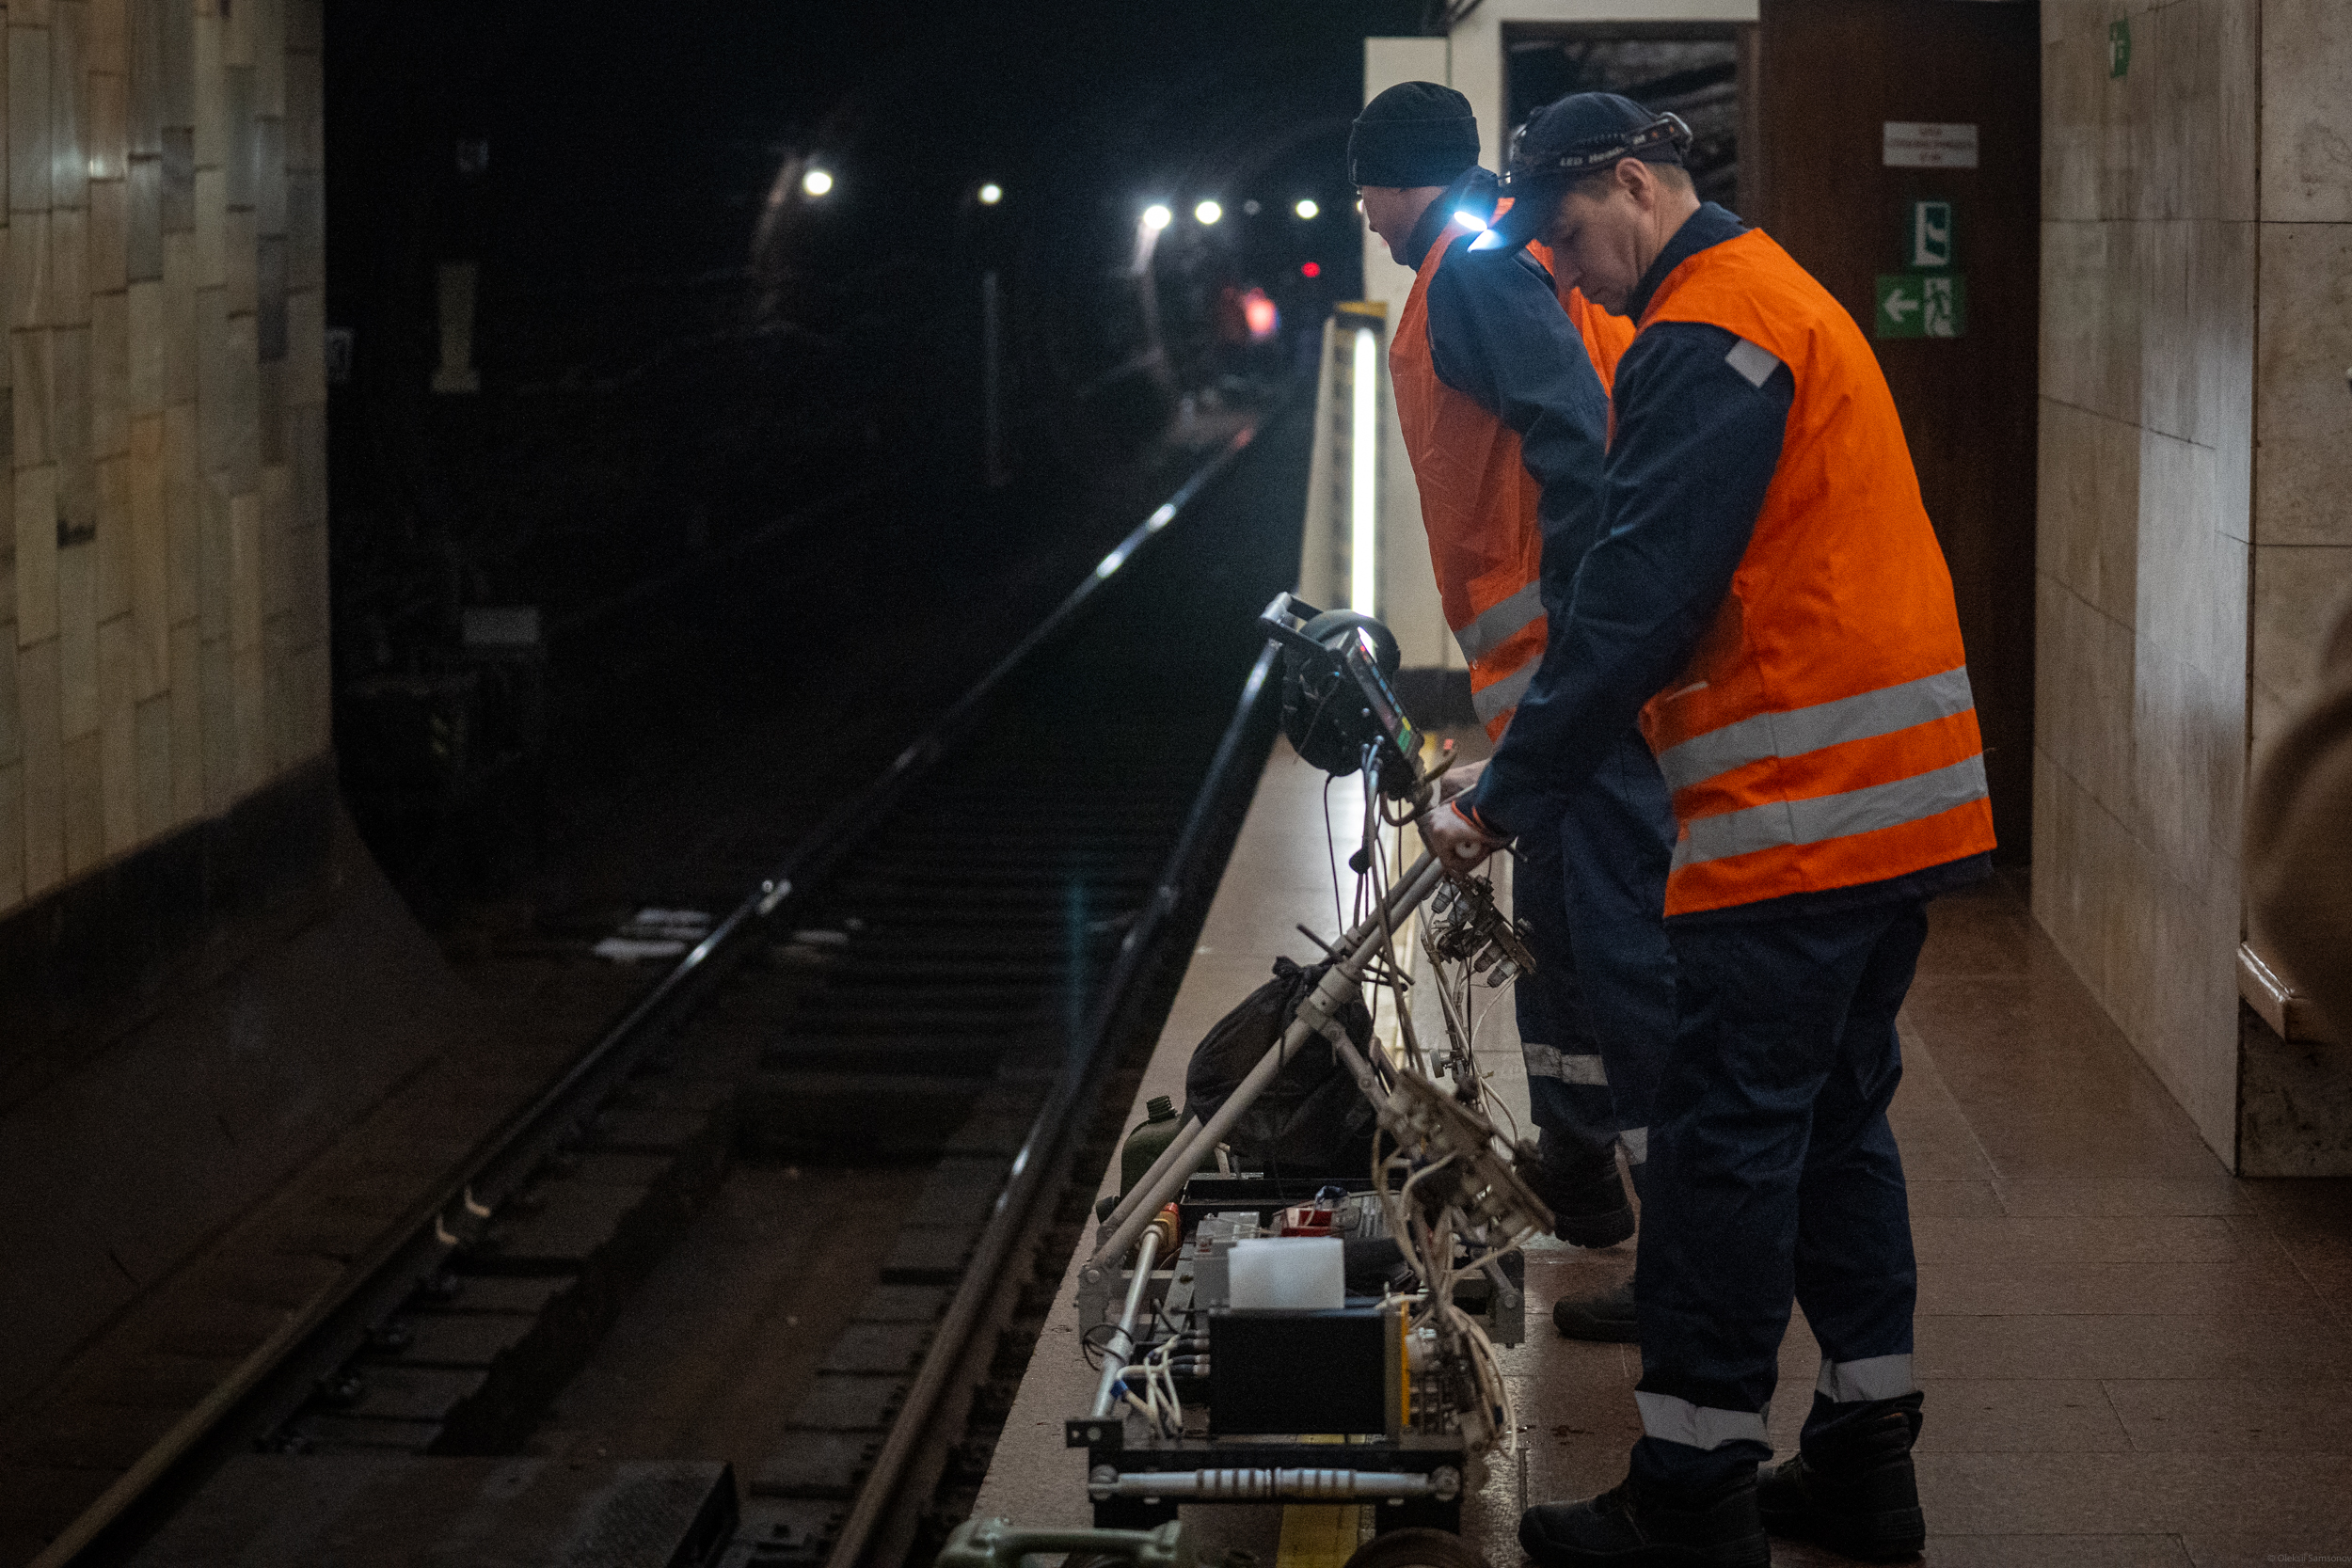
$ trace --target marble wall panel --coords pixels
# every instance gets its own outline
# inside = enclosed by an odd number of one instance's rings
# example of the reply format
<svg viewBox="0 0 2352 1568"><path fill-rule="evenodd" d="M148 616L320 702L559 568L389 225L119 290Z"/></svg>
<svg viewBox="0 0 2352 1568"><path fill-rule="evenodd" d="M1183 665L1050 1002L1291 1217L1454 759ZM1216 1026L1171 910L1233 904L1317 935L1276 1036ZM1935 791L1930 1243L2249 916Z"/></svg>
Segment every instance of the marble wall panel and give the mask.
<svg viewBox="0 0 2352 1568"><path fill-rule="evenodd" d="M2107 25L2115 17L2137 17L2176 0L2042 0L2040 8L2042 40L2046 43L2088 35L2098 40L2104 50Z"/></svg>
<svg viewBox="0 0 2352 1568"><path fill-rule="evenodd" d="M2234 1158L2237 1076L2235 956L2242 924L2236 857L2217 856L2210 878L2202 886L2173 881L2153 865L2144 883L2159 925L2153 951L2166 959L2143 971L2153 1006L2143 1053L2153 1063L2217 1154L2225 1162Z"/></svg>
<svg viewBox="0 0 2352 1568"><path fill-rule="evenodd" d="M2352 222L2352 8L2339 0L2263 0L2261 14L2261 212L2265 218L2291 222Z"/></svg>
<svg viewBox="0 0 2352 1568"><path fill-rule="evenodd" d="M2254 589L2255 388L2260 239L2261 0L2169 0L2157 6L2069 4L2044 7L2044 223L2037 697L2035 915L2225 1161L2234 1157L2237 1067L2233 960L2240 919L2236 846L2246 774L2248 624ZM2107 25L2126 14L2132 21L2132 67L2122 79L2107 75Z"/></svg>
<svg viewBox="0 0 2352 1568"><path fill-rule="evenodd" d="M2083 29L2087 0L2043 0L2039 12L2041 38L2045 46L2072 37Z"/></svg>
<svg viewBox="0 0 2352 1568"><path fill-rule="evenodd" d="M2140 421L2142 388L2142 290L2138 227L2122 222L2044 222L2042 251L2041 378L2042 395L2135 425Z"/></svg>
<svg viewBox="0 0 2352 1568"><path fill-rule="evenodd" d="M2038 643L2036 709L2036 748L2109 811L2128 815L2134 800L2131 749L2135 657L2131 629L2105 615L2050 577L2037 576Z"/></svg>
<svg viewBox="0 0 2352 1568"><path fill-rule="evenodd" d="M2046 398L2041 405L2037 524L2038 567L2107 616L2129 623L2137 613L2137 512L2140 494L2139 463L2142 433L2137 426Z"/></svg>
<svg viewBox="0 0 2352 1568"><path fill-rule="evenodd" d="M2244 498L2225 494L2229 469L2214 449L2149 430L2138 431L2138 476L2134 535L2134 607L2127 618L2139 635L2191 666L2233 680L2243 674L2249 582L2246 546L2229 532L2230 508L2243 509Z"/></svg>
<svg viewBox="0 0 2352 1568"><path fill-rule="evenodd" d="M2133 120L2134 215L2149 219L2251 219L2256 216L2259 114L2256 59L2258 19L2253 0L2177 0L2134 21L2132 75L2147 74L2145 113Z"/></svg>
<svg viewBox="0 0 2352 1568"><path fill-rule="evenodd" d="M2153 130L2160 116L2158 98L2161 77L2149 46L2161 27L2157 20L2168 8L2150 8L2132 13L2133 36L2132 66L2122 78L2108 71L2108 42L2105 26L2080 34L2072 45L2092 60L2094 100L2101 122L2098 215L2109 219L2147 219L2165 215L2153 172L2157 165Z"/></svg>
<svg viewBox="0 0 2352 1568"><path fill-rule="evenodd" d="M2347 394L2346 367L2352 365L2352 224L2266 223L2263 226L2259 323L2259 398L2254 404L2261 478L2254 538L2263 545L2352 545L2352 394ZM2352 135L2352 100L2338 117Z"/></svg>
<svg viewBox="0 0 2352 1568"><path fill-rule="evenodd" d="M2255 323L2256 273L2254 226L2249 222L2179 219L2130 225L2138 273L2140 420L2152 429L2217 448L2242 447L2247 441Z"/></svg>
<svg viewBox="0 0 2352 1568"><path fill-rule="evenodd" d="M2144 845L2058 768L2038 767L2032 901L2036 920L2054 933L2064 933L2061 948L2167 1088L2185 1108L2209 1144L2225 1162L2233 1156L2236 1081L2234 958L2237 918L2234 862L2222 862L2206 886L2191 887L2167 876Z"/></svg>
<svg viewBox="0 0 2352 1568"><path fill-rule="evenodd" d="M2125 824L2167 879L2189 890L2206 890L2235 855L2235 842L2216 826L2242 820L2245 752L2244 678L2208 671L2176 656L2158 639L2144 635L2135 639L2131 727L2134 793Z"/></svg>
<svg viewBox="0 0 2352 1568"><path fill-rule="evenodd" d="M2146 428L2186 440L2192 439L2201 369L2197 354L2199 323L2196 295L2196 224L2167 220L2132 224L2139 295L2140 358L2139 422Z"/></svg>
<svg viewBox="0 0 2352 1568"><path fill-rule="evenodd" d="M2187 379L2185 434L2188 438L2225 451L2249 451L2252 438L2250 420L2257 332L2259 227L2250 220L2188 220L2188 319L2192 327L2187 351L2197 369ZM2247 537L2247 525L2241 517L2236 535Z"/></svg>
<svg viewBox="0 0 2352 1568"><path fill-rule="evenodd" d="M2109 171L2117 160L2106 146L2117 128L2108 120L2107 59L2104 22L2094 40L2087 29L2070 29L2054 37L2048 32L2054 16L2065 16L2074 8L2045 3L2042 78L2043 102L2042 209L2043 219L2083 221L2110 215L2102 206L2111 185Z"/></svg>

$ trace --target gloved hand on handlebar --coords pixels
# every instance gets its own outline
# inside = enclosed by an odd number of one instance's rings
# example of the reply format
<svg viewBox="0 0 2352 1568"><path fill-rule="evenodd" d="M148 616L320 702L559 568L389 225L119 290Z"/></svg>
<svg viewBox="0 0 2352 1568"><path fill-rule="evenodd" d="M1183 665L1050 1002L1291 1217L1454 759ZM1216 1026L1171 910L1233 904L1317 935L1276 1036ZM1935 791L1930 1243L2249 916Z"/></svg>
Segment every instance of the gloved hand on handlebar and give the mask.
<svg viewBox="0 0 2352 1568"><path fill-rule="evenodd" d="M1473 870L1496 850L1505 847L1508 841L1491 836L1458 807L1449 801L1431 812L1421 821L1424 841L1445 869L1455 874L1466 874Z"/></svg>
<svg viewBox="0 0 2352 1568"><path fill-rule="evenodd" d="M1438 796L1440 802L1451 800L1475 785L1487 765L1486 758L1456 764L1438 779Z"/></svg>

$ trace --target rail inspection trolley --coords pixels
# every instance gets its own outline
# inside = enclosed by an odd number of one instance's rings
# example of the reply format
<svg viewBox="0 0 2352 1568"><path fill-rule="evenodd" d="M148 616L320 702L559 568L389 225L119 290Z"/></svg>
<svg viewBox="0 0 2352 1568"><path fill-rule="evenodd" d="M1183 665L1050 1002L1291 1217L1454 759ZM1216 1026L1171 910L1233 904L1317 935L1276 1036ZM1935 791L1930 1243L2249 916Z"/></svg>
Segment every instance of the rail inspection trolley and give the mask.
<svg viewBox="0 0 2352 1568"><path fill-rule="evenodd" d="M1391 881L1380 829L1413 825L1434 805L1451 753L1425 770L1418 734L1390 685L1397 647L1384 626L1349 611L1321 612L1282 594L1261 619L1284 654L1283 728L1304 759L1337 777L1362 776L1367 789L1362 841L1353 857L1361 919L1324 949L1323 962L1302 974L1286 1027L1218 1104L1188 1107L1167 1147L1102 1220L1079 1289L1083 1343L1103 1357L1092 1407L1065 1422L1067 1446L1088 1451L1087 1486L1097 1528L1147 1528L1174 1519L1180 1503L1368 1502L1378 1531L1455 1532L1464 1497L1483 1484L1487 1452L1515 1440L1513 1406L1493 1347L1519 1342L1522 1301L1518 1247L1552 1218L1525 1178L1536 1150L1498 1135L1471 1051L1471 987L1500 987L1534 964L1486 877L1450 877L1426 851ZM1343 1169L1300 1168L1277 1156L1275 1172L1205 1170L1240 1118L1319 1036L1375 1121L1369 1160ZM1250 1246L1276 1235L1336 1238L1344 1275L1334 1291L1323 1248L1314 1307L1249 1305L1302 1254ZM1426 1055L1414 1033L1398 928L1416 911L1445 1021L1445 1048ZM1378 1048L1359 1004L1384 990L1396 1009L1397 1049ZM1466 1548L1449 1534L1397 1560L1443 1562Z"/></svg>

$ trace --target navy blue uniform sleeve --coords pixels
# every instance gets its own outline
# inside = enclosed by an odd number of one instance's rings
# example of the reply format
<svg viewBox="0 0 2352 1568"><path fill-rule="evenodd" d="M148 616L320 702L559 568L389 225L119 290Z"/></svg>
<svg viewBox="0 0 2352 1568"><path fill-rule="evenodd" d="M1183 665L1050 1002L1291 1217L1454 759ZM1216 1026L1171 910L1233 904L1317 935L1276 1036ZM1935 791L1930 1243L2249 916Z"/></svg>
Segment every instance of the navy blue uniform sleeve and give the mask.
<svg viewBox="0 0 2352 1568"><path fill-rule="evenodd" d="M1601 485L1602 534L1577 570L1568 613L1552 621L1544 660L1470 803L1491 832L1508 835L1558 816L1568 792L1593 772L1608 747L1630 726L1644 704L1683 671L1730 588L1780 456L1794 385L1788 369L1723 328L1702 324L1666 323L1644 330L1620 361L1616 380L1617 425Z"/></svg>
<svg viewBox="0 0 2352 1568"><path fill-rule="evenodd" d="M1433 277L1426 297L1432 367L1440 379L1493 413L1520 436L1522 460L1542 489L1538 519L1545 537L1545 598L1548 609L1564 609L1576 562L1597 535L1598 488L1606 436L1607 401L1578 330L1560 305L1550 277L1525 255L1470 251L1457 243ZM1561 542L1564 564L1554 594L1553 540Z"/></svg>

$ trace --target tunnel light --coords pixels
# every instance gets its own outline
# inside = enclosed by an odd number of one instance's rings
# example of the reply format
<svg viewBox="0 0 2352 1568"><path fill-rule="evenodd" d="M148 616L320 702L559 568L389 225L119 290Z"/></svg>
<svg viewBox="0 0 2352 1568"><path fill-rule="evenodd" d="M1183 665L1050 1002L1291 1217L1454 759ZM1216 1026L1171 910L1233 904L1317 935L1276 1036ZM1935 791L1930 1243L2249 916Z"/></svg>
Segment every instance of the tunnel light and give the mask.
<svg viewBox="0 0 2352 1568"><path fill-rule="evenodd" d="M1246 216L1257 216L1261 210L1261 205L1255 198L1244 200L1242 211Z"/></svg>
<svg viewBox="0 0 2352 1568"><path fill-rule="evenodd" d="M1376 334L1369 327L1359 328L1354 348L1351 459L1350 608L1361 614L1375 614L1376 563L1376 389L1377 354Z"/></svg>
<svg viewBox="0 0 2352 1568"><path fill-rule="evenodd" d="M997 183L991 182L981 185L977 193L978 201L984 205L994 205L1001 201L1004 194L1003 188Z"/></svg>
<svg viewBox="0 0 2352 1568"><path fill-rule="evenodd" d="M1295 211L1298 218L1305 220L1311 220L1318 216L1320 212L1319 204L1311 198L1302 198L1295 204Z"/></svg>
<svg viewBox="0 0 2352 1568"><path fill-rule="evenodd" d="M1144 210L1141 215L1141 222L1146 230L1155 232L1166 229L1172 220L1172 213L1165 204L1154 203Z"/></svg>
<svg viewBox="0 0 2352 1568"><path fill-rule="evenodd" d="M1311 279L1319 278L1322 273L1320 262L1311 260L1301 264L1299 270L1302 277Z"/></svg>
<svg viewBox="0 0 2352 1568"><path fill-rule="evenodd" d="M1197 221L1205 226L1216 225L1223 215L1223 210L1220 204L1213 199L1204 199L1194 208L1194 215Z"/></svg>
<svg viewBox="0 0 2352 1568"><path fill-rule="evenodd" d="M834 188L834 177L827 171L821 168L812 167L803 174L801 183L803 191L809 198L823 198Z"/></svg>

